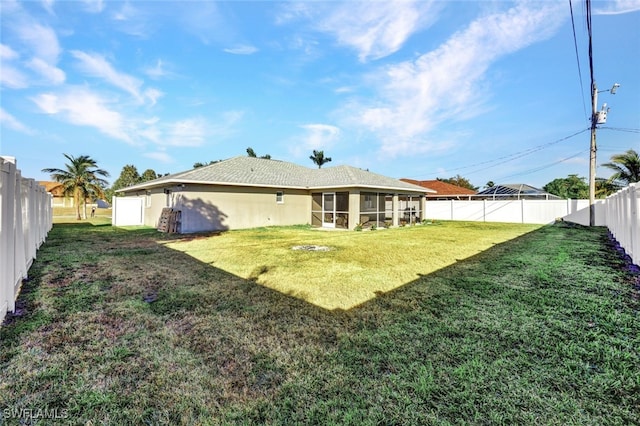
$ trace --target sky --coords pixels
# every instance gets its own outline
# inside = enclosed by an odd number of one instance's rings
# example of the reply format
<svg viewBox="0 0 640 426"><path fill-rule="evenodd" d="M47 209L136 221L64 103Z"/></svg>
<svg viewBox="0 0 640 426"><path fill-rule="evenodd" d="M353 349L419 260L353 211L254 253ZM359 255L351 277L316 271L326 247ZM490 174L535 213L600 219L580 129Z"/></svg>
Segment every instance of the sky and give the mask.
<svg viewBox="0 0 640 426"><path fill-rule="evenodd" d="M573 26L569 1L308 1L304 2L240 1L24 1L0 0L0 155L15 157L24 177L50 180L43 168L64 168L64 155L89 155L116 180L125 164L165 174L191 169L194 164L244 155L249 146L259 155L315 168L309 157L313 150L321 150L333 160L324 167L346 164L392 177L425 180L460 175L482 189L486 183L526 183L538 187L573 173L588 178L591 102L585 1L573 0ZM640 151L640 0L592 1L593 72L599 91L598 110L605 102L610 109L607 122L597 131L598 165L629 149ZM611 170L598 166L597 176L610 177ZM616 82L621 86L614 95L607 91Z"/></svg>

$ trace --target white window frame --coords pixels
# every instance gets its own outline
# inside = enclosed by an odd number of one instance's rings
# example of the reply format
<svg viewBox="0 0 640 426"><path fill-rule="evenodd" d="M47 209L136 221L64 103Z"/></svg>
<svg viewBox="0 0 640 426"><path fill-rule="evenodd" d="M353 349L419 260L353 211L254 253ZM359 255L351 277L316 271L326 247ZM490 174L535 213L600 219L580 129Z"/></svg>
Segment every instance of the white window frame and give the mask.
<svg viewBox="0 0 640 426"><path fill-rule="evenodd" d="M276 194L276 203L279 204L284 204L284 191L277 191Z"/></svg>

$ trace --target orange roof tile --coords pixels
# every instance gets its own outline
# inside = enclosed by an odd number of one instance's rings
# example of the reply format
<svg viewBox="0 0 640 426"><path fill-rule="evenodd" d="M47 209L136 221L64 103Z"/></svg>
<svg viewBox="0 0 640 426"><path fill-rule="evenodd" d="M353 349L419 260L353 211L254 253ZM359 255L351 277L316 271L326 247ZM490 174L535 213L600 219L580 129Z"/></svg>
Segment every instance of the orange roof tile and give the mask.
<svg viewBox="0 0 640 426"><path fill-rule="evenodd" d="M427 198L435 198L443 196L470 195L476 194L476 191L471 190L466 188L451 184L437 180L425 180L421 181L403 178L399 180L401 180L405 182L431 189L436 191L436 194L427 194Z"/></svg>

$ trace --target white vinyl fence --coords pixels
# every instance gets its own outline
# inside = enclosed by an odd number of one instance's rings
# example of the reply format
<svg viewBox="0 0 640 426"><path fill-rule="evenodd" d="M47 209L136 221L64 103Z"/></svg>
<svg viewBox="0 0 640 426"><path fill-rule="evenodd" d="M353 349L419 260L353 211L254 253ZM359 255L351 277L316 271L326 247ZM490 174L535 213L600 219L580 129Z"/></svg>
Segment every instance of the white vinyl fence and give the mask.
<svg viewBox="0 0 640 426"><path fill-rule="evenodd" d="M467 201L450 200L446 201L427 201L425 215L426 219L470 221L545 224L552 223L558 219L589 226L589 200L505 200L499 201L489 200ZM597 200L595 207L595 226L607 226L616 239L630 256L636 265L640 265L640 182L630 185L617 193L603 200Z"/></svg>
<svg viewBox="0 0 640 426"><path fill-rule="evenodd" d="M51 195L33 179L22 178L21 173L16 167L15 159L11 157L0 157L0 323L4 318L7 312L15 311L15 302L23 280L27 277L27 272L36 256L36 251L44 241L52 226Z"/></svg>
<svg viewBox="0 0 640 426"><path fill-rule="evenodd" d="M634 264L640 265L640 183L632 184L606 199L605 209L606 213L606 225L610 231L626 252L631 257Z"/></svg>
<svg viewBox="0 0 640 426"><path fill-rule="evenodd" d="M585 225L589 224L588 210L589 200L522 200L488 200L466 201L451 200L443 201L427 201L425 216L428 219L516 223L549 224L561 218ZM604 209L603 201L599 201L596 205L596 225L601 226L605 225L603 213Z"/></svg>

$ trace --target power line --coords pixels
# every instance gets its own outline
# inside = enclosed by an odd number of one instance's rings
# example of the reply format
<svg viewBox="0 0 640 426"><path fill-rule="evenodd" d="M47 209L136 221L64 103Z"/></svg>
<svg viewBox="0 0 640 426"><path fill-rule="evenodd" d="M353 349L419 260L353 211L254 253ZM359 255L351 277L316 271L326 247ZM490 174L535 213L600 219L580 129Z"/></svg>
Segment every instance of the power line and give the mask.
<svg viewBox="0 0 640 426"><path fill-rule="evenodd" d="M588 150L582 150L570 156L554 162L541 166L531 169L520 172L502 177L501 179L510 178L510 177L519 176L525 175L533 173L552 167L557 164L562 163L568 160L576 157L585 153Z"/></svg>
<svg viewBox="0 0 640 426"><path fill-rule="evenodd" d="M569 3L571 15L571 19L573 34L574 44L577 63L581 92L583 103L583 109L585 117L585 120L589 120L588 119L586 108L586 101L584 95L583 78L582 78L580 62L578 50L578 47L576 34L574 17L572 4L572 0L569 0Z"/></svg>
<svg viewBox="0 0 640 426"><path fill-rule="evenodd" d="M588 37L588 52L590 73L591 87L594 87L595 81L594 76L593 57L592 34L591 9L591 0L586 0L586 17ZM592 104L594 96L593 90L591 90Z"/></svg>
<svg viewBox="0 0 640 426"><path fill-rule="evenodd" d="M601 127L598 129L610 130L623 132L634 133L640 133L640 129L629 128L625 128L605 127Z"/></svg>
<svg viewBox="0 0 640 426"><path fill-rule="evenodd" d="M448 172L455 172L485 165L489 165L488 166L466 173L471 174L492 168L523 157L550 147L554 145L572 138L590 130L589 127L572 134L551 142L540 145L521 151L499 157L494 159L450 169L448 169ZM436 175L439 172L432 172L413 176L409 176L409 178L420 178L420 177Z"/></svg>

